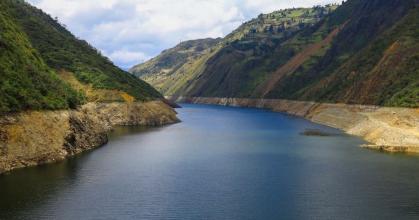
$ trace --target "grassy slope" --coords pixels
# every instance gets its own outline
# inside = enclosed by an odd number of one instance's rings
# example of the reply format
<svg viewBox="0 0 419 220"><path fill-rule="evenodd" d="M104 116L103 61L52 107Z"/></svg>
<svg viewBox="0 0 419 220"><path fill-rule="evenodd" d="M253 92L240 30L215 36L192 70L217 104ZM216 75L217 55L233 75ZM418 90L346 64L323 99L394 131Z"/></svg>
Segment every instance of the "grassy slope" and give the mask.
<svg viewBox="0 0 419 220"><path fill-rule="evenodd" d="M219 43L221 39L198 39L200 40L195 40L183 42L173 48L164 51L157 57L147 62L131 68L130 72L152 84L161 92L167 94L177 90L181 87L187 84L188 80L192 79L194 75L197 71L194 70L194 63L207 57L211 52L215 46Z"/></svg>
<svg viewBox="0 0 419 220"><path fill-rule="evenodd" d="M371 104L391 106L417 107L419 98L418 89L419 80L418 67L418 10L412 6L415 1L396 1L390 0L376 1L353 0L348 2L334 13L330 20L332 25L348 21L325 54L317 59L310 60L311 64L302 67L281 81L277 83L276 89L270 92L267 97L272 98L282 98L336 102Z"/></svg>
<svg viewBox="0 0 419 220"><path fill-rule="evenodd" d="M318 21L314 11L307 16L303 9L281 11L259 17L246 23L224 39L213 54L207 54L205 60L184 65L189 78L181 77L159 82L176 85L175 89L163 91L168 95L219 97L233 97L272 98L365 104L407 107L418 107L419 103L418 22L418 0L349 0L330 14ZM284 30L280 24L285 21L292 21ZM300 26L300 22L292 23L302 18L302 22L313 24Z"/></svg>
<svg viewBox="0 0 419 220"><path fill-rule="evenodd" d="M293 9L276 12L263 16L244 25L246 27L253 23L260 24L262 18L262 23L277 23L278 16L280 23L292 21L290 25L283 29L273 34L269 33L261 33L245 35L226 47L209 62L206 68L203 79L195 88L192 93L195 96L213 96L220 97L224 96L235 97L261 97L257 94L258 87L266 81L270 81L273 72L280 67L286 64L293 57L304 49L306 45L318 42L322 40L323 36L327 36L333 29L327 29L316 23L330 9L320 8L312 9ZM272 15L274 15L274 20L265 20ZM304 36L309 34L315 36L310 38Z"/></svg>
<svg viewBox="0 0 419 220"><path fill-rule="evenodd" d="M83 101L82 96L69 87L70 86L60 80L56 74L45 64L37 50L33 48L27 36L14 21L8 10L6 2L2 1L0 4L0 92L0 114L8 112L12 112L29 109L57 109L75 107Z"/></svg>
<svg viewBox="0 0 419 220"><path fill-rule="evenodd" d="M303 9L303 8L283 10L268 14L261 15L257 18L245 23L214 46L208 49L198 56L194 57L189 57L174 73L166 74L159 74L155 72L148 73L148 76L143 78L161 90L165 95L196 94L203 90L208 94L214 95L227 93L238 96L249 95L259 82L265 78L265 74L271 71L288 57L292 55L293 51L289 50L280 51L276 49L280 43L291 37L297 32L302 29L313 24L335 8L335 6L328 8L323 8ZM157 61L162 59L162 55L141 66L153 66ZM279 54L285 59L277 59L269 54ZM241 87L241 83L246 83L245 87ZM218 72L212 76L211 72ZM230 68L230 64L235 64Z"/></svg>
<svg viewBox="0 0 419 220"><path fill-rule="evenodd" d="M2 0L8 7L9 13L12 14L16 22L27 35L34 48L39 51L40 55L47 65L54 69L59 71L63 70L72 72L81 83L91 85L95 88L125 92L137 100L146 100L162 97L159 93L148 84L134 76L118 68L98 51L86 42L78 39L74 36L56 21L42 11L31 6L19 0Z"/></svg>
<svg viewBox="0 0 419 220"><path fill-rule="evenodd" d="M207 39L203 39L187 41L180 43L176 47L163 51L160 55L145 63L137 65L130 69L130 72L140 77L146 77L150 75L162 74L169 75L177 71L183 64L196 57L206 52L207 49L217 44L221 39L215 39L209 38Z"/></svg>

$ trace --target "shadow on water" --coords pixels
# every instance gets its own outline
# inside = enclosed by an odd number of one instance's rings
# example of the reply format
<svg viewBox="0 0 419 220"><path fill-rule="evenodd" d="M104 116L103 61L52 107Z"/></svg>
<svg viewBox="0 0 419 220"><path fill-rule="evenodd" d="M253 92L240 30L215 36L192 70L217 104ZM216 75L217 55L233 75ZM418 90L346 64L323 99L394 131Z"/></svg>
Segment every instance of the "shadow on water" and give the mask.
<svg viewBox="0 0 419 220"><path fill-rule="evenodd" d="M83 163L83 160L87 160L90 155L88 154L83 154L75 158L71 158L64 161L52 164L48 164L35 167L20 169L0 176L0 193L1 197L0 202L0 219L9 219L15 216L18 216L20 211L32 209L57 193L71 186L77 178L77 171Z"/></svg>
<svg viewBox="0 0 419 220"><path fill-rule="evenodd" d="M45 203L50 199L67 190L77 184L79 172L86 163L95 157L94 152L110 146L106 145L87 151L59 162L32 167L19 169L4 174L0 174L0 219L13 219L19 216L23 216L31 210L36 208L40 205ZM159 130L172 125L157 127L133 126L122 126L114 128L109 134L110 141L114 141L135 135L161 131ZM24 214L18 214L22 212Z"/></svg>
<svg viewBox="0 0 419 220"><path fill-rule="evenodd" d="M110 141L113 141L118 139L125 138L128 136L137 135L140 133L144 134L148 133L161 131L163 129L172 125L165 125L167 126L156 127L136 126L119 126L114 128L112 132L109 133L109 137Z"/></svg>

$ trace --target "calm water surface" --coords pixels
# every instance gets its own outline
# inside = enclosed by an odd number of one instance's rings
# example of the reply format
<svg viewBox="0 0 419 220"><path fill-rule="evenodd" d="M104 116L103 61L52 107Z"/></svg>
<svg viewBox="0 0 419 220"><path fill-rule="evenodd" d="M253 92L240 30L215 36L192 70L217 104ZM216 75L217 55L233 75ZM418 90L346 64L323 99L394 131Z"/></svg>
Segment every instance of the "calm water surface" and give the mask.
<svg viewBox="0 0 419 220"><path fill-rule="evenodd" d="M364 141L343 134L336 130L311 123L305 120L263 110L194 105L184 105L183 109L178 110L182 123L165 127L149 129L139 128L121 128L113 132L109 145L57 164L19 170L0 177L0 219L215 219L384 219L419 219L419 157L384 153L358 148ZM325 137L300 135L304 130L313 128L337 135Z"/></svg>

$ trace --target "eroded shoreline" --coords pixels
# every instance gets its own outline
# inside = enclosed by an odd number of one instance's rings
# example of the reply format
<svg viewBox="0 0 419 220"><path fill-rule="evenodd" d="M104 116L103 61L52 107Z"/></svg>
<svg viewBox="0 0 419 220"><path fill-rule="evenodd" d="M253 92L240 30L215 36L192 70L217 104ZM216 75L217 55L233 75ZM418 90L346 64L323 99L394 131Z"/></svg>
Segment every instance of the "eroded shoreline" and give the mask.
<svg viewBox="0 0 419 220"><path fill-rule="evenodd" d="M311 121L339 129L349 134L361 137L371 144L361 146L368 148L390 152L419 153L419 109L401 108L394 108L362 105L332 104L285 100L261 99L229 98L218 98L196 97L191 98L183 97L171 98L178 102L202 104L210 104L241 107L252 107L269 109L273 111L286 113L292 115L305 118Z"/></svg>
<svg viewBox="0 0 419 220"><path fill-rule="evenodd" d="M114 126L128 126L132 125L157 126L175 123L179 121L174 110L162 101L151 101L144 103L137 102L131 103L89 103L76 110L48 111L34 111L19 113L2 117L0 119L0 173L8 172L15 169L59 161L87 150L102 146L108 142L108 133Z"/></svg>

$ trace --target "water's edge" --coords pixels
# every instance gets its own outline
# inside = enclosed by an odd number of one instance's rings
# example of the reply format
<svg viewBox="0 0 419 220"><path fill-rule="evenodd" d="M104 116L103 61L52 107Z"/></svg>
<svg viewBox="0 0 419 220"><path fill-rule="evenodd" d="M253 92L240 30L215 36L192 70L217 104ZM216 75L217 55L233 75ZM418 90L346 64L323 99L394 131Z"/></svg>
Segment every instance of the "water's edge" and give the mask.
<svg viewBox="0 0 419 220"><path fill-rule="evenodd" d="M89 103L76 110L48 111L34 111L8 115L0 118L0 174L6 172L19 168L34 166L42 164L60 161L88 150L102 146L108 142L108 133L116 126L128 126L132 125L151 126L157 126L175 123L179 121L174 110L163 101L152 101L144 103L139 102L129 103Z"/></svg>
<svg viewBox="0 0 419 220"><path fill-rule="evenodd" d="M361 137L370 143L362 146L368 148L390 152L419 153L419 109L380 107L376 106L337 104L322 103L272 99L223 98L195 97L178 97L176 98L168 97L170 100L182 103L207 104L241 107L251 107L269 109L273 111L286 113L292 115L305 118L316 123L325 125L342 130L349 134Z"/></svg>

